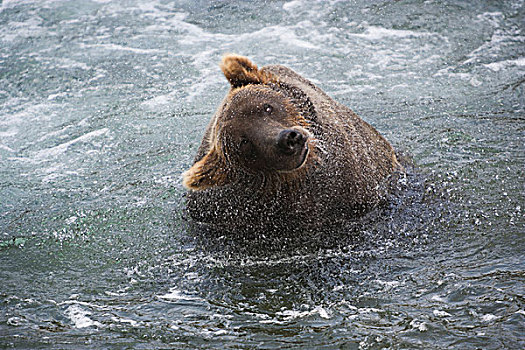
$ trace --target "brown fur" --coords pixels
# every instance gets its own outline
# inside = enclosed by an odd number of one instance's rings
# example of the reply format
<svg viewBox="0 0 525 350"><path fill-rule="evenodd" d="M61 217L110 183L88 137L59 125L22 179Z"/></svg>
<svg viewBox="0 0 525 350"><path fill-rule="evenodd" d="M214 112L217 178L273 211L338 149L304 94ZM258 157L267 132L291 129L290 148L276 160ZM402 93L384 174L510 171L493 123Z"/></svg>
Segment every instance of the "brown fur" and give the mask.
<svg viewBox="0 0 525 350"><path fill-rule="evenodd" d="M217 139L220 126L216 123L211 128L211 132L207 142L209 151L202 159L198 161L187 171L183 175L183 185L192 190L197 191L205 190L211 187L224 186L236 180L236 175L242 175L242 170L259 178L253 184L261 189L264 188L266 192L272 188L279 188L284 185L291 186L297 186L299 181L303 178L306 171L316 159L315 139L309 137L309 155L305 165L296 171L259 171L255 173L249 169L241 169L235 157L230 156L236 152L227 138ZM257 67L245 58L237 56L226 56L223 60L223 71L225 62L227 62L229 74L234 71L246 78L244 67L249 65L256 72ZM304 117L298 113L294 107L286 100L283 104L287 114L287 122L307 131L308 123ZM241 92L239 88L235 89L232 82L232 90L228 97L229 104L234 104L236 95ZM264 92L264 88L258 85L244 87L255 92ZM271 75L260 73L259 77L267 77ZM231 78L227 78L239 83L241 79ZM242 86L252 85L243 80L246 84Z"/></svg>
<svg viewBox="0 0 525 350"><path fill-rule="evenodd" d="M196 220L231 229L250 228L268 229L277 225L284 227L313 227L348 214L353 215L360 209L376 205L385 198L387 180L399 166L392 146L371 126L346 107L336 102L313 84L288 68L281 66L268 66L260 69L247 58L236 55L227 55L222 59L221 68L232 88L209 124L193 165L183 176L183 184L190 190L187 203L191 216ZM279 148L280 136L286 129L302 136L304 143L293 143L288 154Z"/></svg>
<svg viewBox="0 0 525 350"><path fill-rule="evenodd" d="M229 182L228 175L229 170L223 156L216 148L212 148L209 153L205 155L202 159L195 163L183 176L183 185L192 190L204 190L216 186L224 186Z"/></svg>
<svg viewBox="0 0 525 350"><path fill-rule="evenodd" d="M233 89L250 84L266 84L276 79L271 74L260 71L256 65L251 62L248 58L237 55L225 55L220 66L225 76L230 83Z"/></svg>

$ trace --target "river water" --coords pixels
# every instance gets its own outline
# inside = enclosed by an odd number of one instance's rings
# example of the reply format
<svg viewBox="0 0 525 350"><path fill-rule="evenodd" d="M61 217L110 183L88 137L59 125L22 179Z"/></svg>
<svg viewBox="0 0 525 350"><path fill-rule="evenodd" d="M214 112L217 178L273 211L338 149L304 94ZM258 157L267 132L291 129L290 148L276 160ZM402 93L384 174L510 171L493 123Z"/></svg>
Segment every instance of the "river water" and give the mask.
<svg viewBox="0 0 525 350"><path fill-rule="evenodd" d="M525 347L525 95L525 1L161 1L43 1L3 0L0 12L0 347L26 349L197 349L303 348L308 349L520 349ZM184 218L184 192L179 175L190 166L207 122L229 88L217 65L222 55L229 52L247 55L259 65L282 63L303 74L376 127L398 149L412 158L416 168L399 185L403 188L390 205L359 224L324 234L338 244L263 250L211 240L197 239Z"/></svg>

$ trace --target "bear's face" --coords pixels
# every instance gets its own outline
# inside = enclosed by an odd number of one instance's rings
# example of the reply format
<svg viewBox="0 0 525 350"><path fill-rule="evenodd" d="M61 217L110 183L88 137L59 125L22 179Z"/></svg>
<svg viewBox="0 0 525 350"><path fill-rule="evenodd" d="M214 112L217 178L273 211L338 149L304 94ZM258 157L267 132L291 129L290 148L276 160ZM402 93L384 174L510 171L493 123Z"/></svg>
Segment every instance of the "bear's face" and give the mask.
<svg viewBox="0 0 525 350"><path fill-rule="evenodd" d="M208 140L209 152L183 174L185 186L196 191L225 185L235 180L235 175L241 172L250 174L277 175L283 180L292 179L297 176L311 157L311 137L306 128L307 123L286 96L271 87L278 84L275 77L261 71L246 58L238 56L226 56L223 60L222 69L232 88L223 107L217 115Z"/></svg>
<svg viewBox="0 0 525 350"><path fill-rule="evenodd" d="M250 86L236 91L222 114L218 117L216 127L216 148L221 148L224 157L231 166L235 168L239 167L248 172L289 172L299 169L305 164L309 154L309 133L300 123L302 119L288 101L278 93L267 87L257 86Z"/></svg>

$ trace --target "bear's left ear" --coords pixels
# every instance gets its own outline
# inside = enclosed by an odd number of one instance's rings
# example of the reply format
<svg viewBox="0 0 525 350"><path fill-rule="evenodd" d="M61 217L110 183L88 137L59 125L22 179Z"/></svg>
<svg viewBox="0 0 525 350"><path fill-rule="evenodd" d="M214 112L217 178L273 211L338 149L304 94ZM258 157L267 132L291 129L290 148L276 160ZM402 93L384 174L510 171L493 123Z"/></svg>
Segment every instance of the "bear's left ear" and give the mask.
<svg viewBox="0 0 525 350"><path fill-rule="evenodd" d="M225 162L215 149L213 147L204 157L193 165L190 169L183 173L183 185L189 189L194 190L204 190L213 187L226 185L229 181Z"/></svg>
<svg viewBox="0 0 525 350"><path fill-rule="evenodd" d="M231 54L223 57L221 65L220 64L221 69L233 88L240 87L251 84L266 84L271 80L271 76L267 73L260 71L257 66L250 61L247 57Z"/></svg>

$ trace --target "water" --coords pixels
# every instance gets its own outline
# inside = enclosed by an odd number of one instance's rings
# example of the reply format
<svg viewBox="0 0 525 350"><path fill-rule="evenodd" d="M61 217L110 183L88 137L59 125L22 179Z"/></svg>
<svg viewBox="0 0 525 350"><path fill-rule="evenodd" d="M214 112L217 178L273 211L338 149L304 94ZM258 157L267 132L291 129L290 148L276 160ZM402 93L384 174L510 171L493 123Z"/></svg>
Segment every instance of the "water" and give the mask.
<svg viewBox="0 0 525 350"><path fill-rule="evenodd" d="M0 346L6 348L119 348L274 348L351 349L408 348L517 349L525 347L524 161L525 1L476 2L460 1L264 1L2 1L0 15ZM217 65L227 51L247 55L259 65L281 63L295 69L354 110L384 134L395 147L412 156L418 170L407 178L405 191L387 208L358 225L358 238L348 237L348 227L330 234L339 244L319 249L307 246L302 249L252 254L221 237L216 242L197 239L184 222L181 174L191 163L208 120L229 88Z"/></svg>

